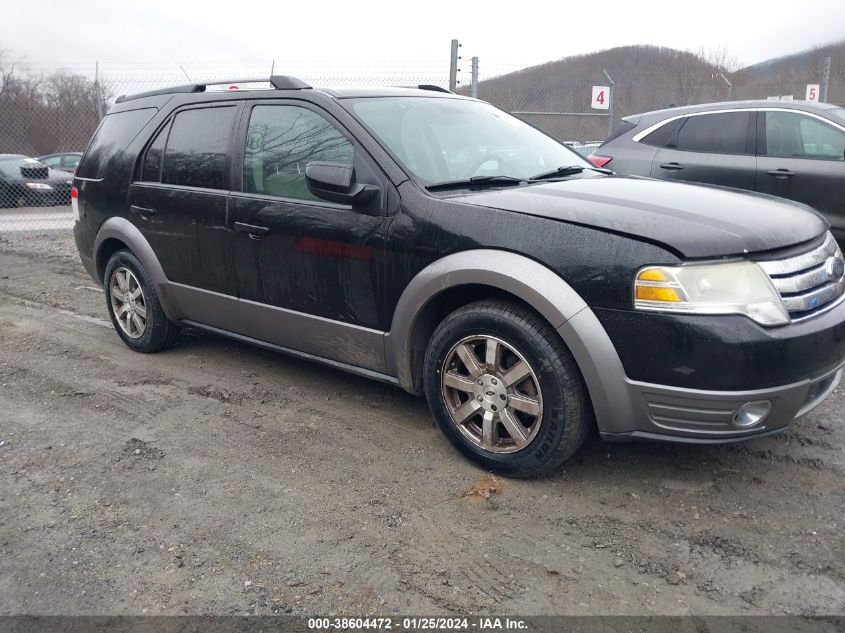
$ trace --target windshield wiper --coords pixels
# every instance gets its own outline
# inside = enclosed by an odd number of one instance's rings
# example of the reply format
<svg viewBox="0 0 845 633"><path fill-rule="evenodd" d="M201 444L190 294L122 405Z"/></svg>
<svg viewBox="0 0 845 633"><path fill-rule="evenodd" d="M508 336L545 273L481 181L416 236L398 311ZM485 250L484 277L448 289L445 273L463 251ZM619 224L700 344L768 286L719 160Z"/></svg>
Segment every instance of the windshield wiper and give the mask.
<svg viewBox="0 0 845 633"><path fill-rule="evenodd" d="M567 166L562 166L551 171L540 173L529 178L530 181L550 179L560 177L564 177L581 173L585 170L590 170L605 174L612 174L613 172L606 169L588 166L576 165L571 165Z"/></svg>
<svg viewBox="0 0 845 633"><path fill-rule="evenodd" d="M526 182L526 179L503 175L494 176L475 176L468 179L449 181L436 183L426 186L426 190L433 191L466 188L475 188L481 186L516 185Z"/></svg>

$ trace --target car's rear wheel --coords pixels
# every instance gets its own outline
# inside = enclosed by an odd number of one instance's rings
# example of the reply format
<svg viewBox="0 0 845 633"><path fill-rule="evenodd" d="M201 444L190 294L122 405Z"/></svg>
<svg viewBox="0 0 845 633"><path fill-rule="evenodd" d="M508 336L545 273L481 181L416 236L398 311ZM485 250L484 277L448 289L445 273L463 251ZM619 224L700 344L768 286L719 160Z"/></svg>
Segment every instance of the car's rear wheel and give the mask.
<svg viewBox="0 0 845 633"><path fill-rule="evenodd" d="M174 343L180 332L180 327L168 319L161 306L154 286L140 261L129 250L120 250L113 254L107 263L104 278L104 286L109 314L116 331L126 345L139 352L150 353L165 349Z"/></svg>
<svg viewBox="0 0 845 633"><path fill-rule="evenodd" d="M588 433L591 423L590 406L575 361L557 334L540 316L523 307L503 302L481 301L462 308L448 316L438 327L429 344L425 360L425 392L436 421L443 432L464 455L488 470L514 476L533 476L555 469L576 451Z"/></svg>

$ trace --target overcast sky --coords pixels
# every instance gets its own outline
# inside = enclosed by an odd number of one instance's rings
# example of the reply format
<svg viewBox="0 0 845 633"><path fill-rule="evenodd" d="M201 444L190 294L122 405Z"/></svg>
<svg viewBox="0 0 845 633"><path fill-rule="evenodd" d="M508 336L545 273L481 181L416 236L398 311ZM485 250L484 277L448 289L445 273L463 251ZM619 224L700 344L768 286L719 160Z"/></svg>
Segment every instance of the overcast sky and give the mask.
<svg viewBox="0 0 845 633"><path fill-rule="evenodd" d="M687 50L723 47L744 65L845 38L845 0L760 0L588 1L472 2L468 0L437 0L373 2L344 0L218 2L211 0L48 0L28 2L4 1L0 28L0 48L34 63L72 64L97 60L113 62L257 62L276 58L277 70L287 65L300 66L305 62L328 68L335 63L368 62L374 65L397 65L411 71L428 72L433 64L447 64L450 39L459 38L464 59L476 55L489 67L525 66L621 45L652 44Z"/></svg>

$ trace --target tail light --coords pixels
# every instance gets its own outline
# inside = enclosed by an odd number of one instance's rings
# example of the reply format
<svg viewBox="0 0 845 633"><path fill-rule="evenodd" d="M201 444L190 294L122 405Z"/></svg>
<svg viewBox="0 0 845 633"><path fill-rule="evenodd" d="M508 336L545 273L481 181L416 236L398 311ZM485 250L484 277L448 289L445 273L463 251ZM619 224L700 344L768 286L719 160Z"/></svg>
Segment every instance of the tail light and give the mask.
<svg viewBox="0 0 845 633"><path fill-rule="evenodd" d="M593 163L596 167L603 168L610 162L612 161L612 157L593 154L588 157L588 160Z"/></svg>
<svg viewBox="0 0 845 633"><path fill-rule="evenodd" d="M78 189L74 186L72 186L70 192L71 204L73 216L75 221L79 221L80 219L78 203Z"/></svg>

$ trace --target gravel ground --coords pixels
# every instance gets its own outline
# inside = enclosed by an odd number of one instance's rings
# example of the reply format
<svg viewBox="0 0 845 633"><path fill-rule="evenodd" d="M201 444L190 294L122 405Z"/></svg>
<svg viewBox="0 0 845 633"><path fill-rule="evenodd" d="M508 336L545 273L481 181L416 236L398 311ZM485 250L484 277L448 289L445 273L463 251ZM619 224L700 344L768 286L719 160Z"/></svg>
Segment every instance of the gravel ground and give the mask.
<svg viewBox="0 0 845 633"><path fill-rule="evenodd" d="M719 448L590 442L556 475L532 482L492 478L462 459L434 428L424 401L378 383L204 334L188 332L173 350L150 356L132 353L108 325L104 299L80 265L68 233L0 237L0 614L385 614L497 612L523 614L845 614L845 477L845 396L841 389L785 435Z"/></svg>

